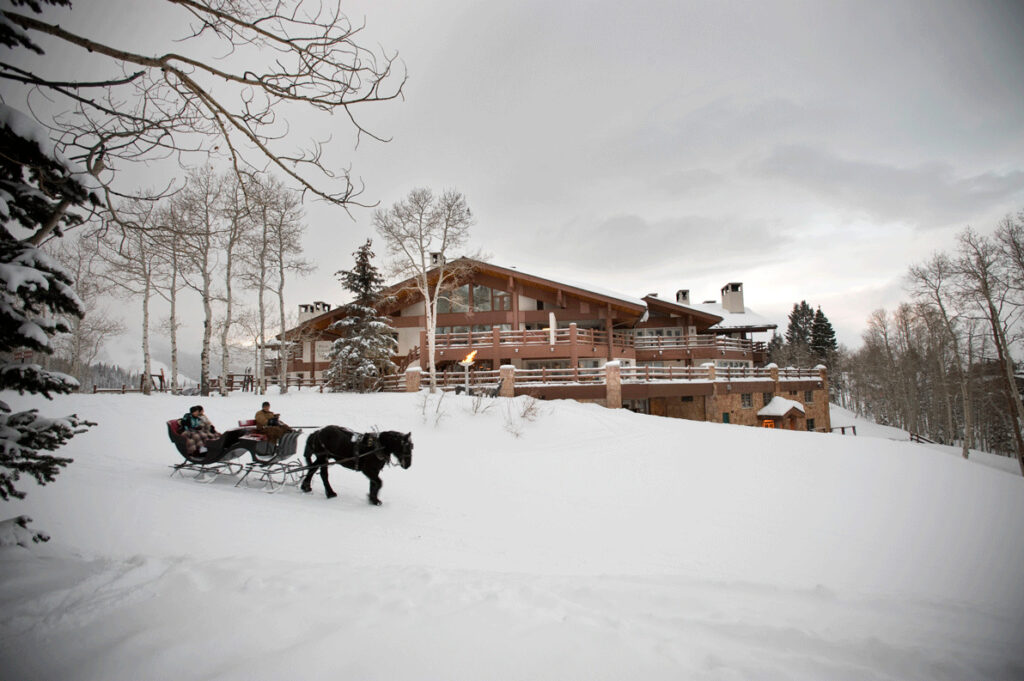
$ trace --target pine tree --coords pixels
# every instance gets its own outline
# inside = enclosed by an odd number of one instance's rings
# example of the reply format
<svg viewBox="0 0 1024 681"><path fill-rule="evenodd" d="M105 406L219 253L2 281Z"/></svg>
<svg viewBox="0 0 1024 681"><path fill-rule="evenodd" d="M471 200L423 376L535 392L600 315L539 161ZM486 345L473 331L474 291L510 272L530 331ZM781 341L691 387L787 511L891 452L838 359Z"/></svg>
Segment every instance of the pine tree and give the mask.
<svg viewBox="0 0 1024 681"><path fill-rule="evenodd" d="M815 357L820 361L827 364L830 357L838 348L835 332L830 322L819 306L814 315L810 331L810 348Z"/></svg>
<svg viewBox="0 0 1024 681"><path fill-rule="evenodd" d="M397 333L387 318L379 315L377 308L382 301L381 294L383 278L372 262L371 239L354 253L355 263L353 270L336 272L344 288L354 294L355 300L342 307L343 318L331 326L330 330L339 333L341 337L334 341L330 354L331 364L325 375L326 382L335 390L366 392L376 388L380 377L397 369L391 358L397 347L397 342L392 334Z"/></svg>
<svg viewBox="0 0 1024 681"><path fill-rule="evenodd" d="M80 224L84 218L69 209L97 200L87 187L87 178L77 174L54 150L44 130L21 113L0 104L0 194L0 389L9 389L51 397L52 393L65 394L77 389L79 382L67 375L43 369L37 364L23 364L13 358L16 351L53 354L52 336L70 331L66 319L83 317L82 305L72 288L73 282L64 268L35 245L52 234L61 234L61 228ZM71 459L42 453L53 451L92 424L73 415L55 419L42 416L34 409L16 412L5 402L0 400L0 499L23 498L26 494L15 487L22 474L29 475L42 485L53 481L61 468L71 463ZM16 237L12 230L30 233L23 240Z"/></svg>
<svg viewBox="0 0 1024 681"><path fill-rule="evenodd" d="M800 348L806 348L810 346L811 340L811 329L814 318L814 312L805 300L793 305L793 309L789 315L789 321L785 335L786 341L789 345Z"/></svg>

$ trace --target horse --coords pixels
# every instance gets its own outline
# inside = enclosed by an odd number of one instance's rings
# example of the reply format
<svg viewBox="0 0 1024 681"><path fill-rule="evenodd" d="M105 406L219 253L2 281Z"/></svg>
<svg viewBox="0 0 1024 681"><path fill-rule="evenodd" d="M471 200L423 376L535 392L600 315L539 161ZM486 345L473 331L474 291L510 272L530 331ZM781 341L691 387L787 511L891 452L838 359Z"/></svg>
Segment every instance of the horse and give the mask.
<svg viewBox="0 0 1024 681"><path fill-rule="evenodd" d="M368 498L370 505L381 505L378 494L383 484L378 473L395 456L402 468L407 469L411 466L413 445L410 433L401 433L394 431L360 434L336 425L329 425L310 434L306 441L304 456L309 470L301 485L303 492L311 492L311 480L318 467L328 499L337 496L329 483L328 468L331 459L349 469L363 472L370 482Z"/></svg>

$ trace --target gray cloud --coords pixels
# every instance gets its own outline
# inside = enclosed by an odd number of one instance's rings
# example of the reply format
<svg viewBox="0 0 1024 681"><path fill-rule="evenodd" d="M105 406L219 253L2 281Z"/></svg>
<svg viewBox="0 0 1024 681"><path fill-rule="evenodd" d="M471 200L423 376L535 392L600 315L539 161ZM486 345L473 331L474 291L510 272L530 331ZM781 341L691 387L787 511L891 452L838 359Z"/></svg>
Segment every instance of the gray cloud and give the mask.
<svg viewBox="0 0 1024 681"><path fill-rule="evenodd" d="M622 214L595 219L576 218L551 231L546 237L544 258L552 263L567 262L577 265L605 263L613 263L616 271L636 271L637 286L646 286L645 282L671 273L676 278L681 270L694 277L707 273L719 273L755 264L761 265L785 259L786 250L794 239L766 220L688 216L654 220L633 214ZM517 246L511 241L496 251L512 253L525 247L522 243ZM537 254L524 250L522 256L537 260Z"/></svg>
<svg viewBox="0 0 1024 681"><path fill-rule="evenodd" d="M753 164L754 171L763 176L785 180L797 184L825 201L840 203L848 209L861 211L881 221L903 221L923 227L935 227L961 223L977 216L1011 208L1014 202L1024 197L1024 171L1012 170L1004 173L990 172L966 176L958 175L950 165L935 162L909 167L901 167L885 163L845 159L827 152L802 146L778 147L764 159Z"/></svg>

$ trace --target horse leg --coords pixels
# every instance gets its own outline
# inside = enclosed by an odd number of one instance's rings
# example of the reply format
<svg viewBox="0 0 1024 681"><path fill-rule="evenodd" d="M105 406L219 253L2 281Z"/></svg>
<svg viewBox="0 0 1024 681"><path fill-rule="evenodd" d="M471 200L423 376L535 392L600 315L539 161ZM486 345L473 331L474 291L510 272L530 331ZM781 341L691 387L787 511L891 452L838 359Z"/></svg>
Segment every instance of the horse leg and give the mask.
<svg viewBox="0 0 1024 681"><path fill-rule="evenodd" d="M369 473L371 472L365 472L370 481L370 484L368 498L370 504L379 506L383 503L378 499L378 494L383 484L379 476L379 472Z"/></svg>
<svg viewBox="0 0 1024 681"><path fill-rule="evenodd" d="M325 457L320 468L320 474L325 490L327 498L335 498L337 495L332 488L329 482L328 463L328 459Z"/></svg>
<svg viewBox="0 0 1024 681"><path fill-rule="evenodd" d="M306 493L311 493L311 480L316 471L316 467L312 467L312 462L313 456L308 451L304 455L306 464L309 469L304 478L301 484L301 490Z"/></svg>

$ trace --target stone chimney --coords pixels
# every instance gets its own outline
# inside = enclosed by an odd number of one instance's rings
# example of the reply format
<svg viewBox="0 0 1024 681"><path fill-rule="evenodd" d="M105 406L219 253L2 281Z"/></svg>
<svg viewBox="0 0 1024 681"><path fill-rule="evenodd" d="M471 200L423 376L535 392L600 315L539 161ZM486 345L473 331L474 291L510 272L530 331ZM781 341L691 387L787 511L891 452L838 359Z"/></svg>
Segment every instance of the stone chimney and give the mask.
<svg viewBox="0 0 1024 681"><path fill-rule="evenodd" d="M684 289L676 291L676 302L680 304L686 305L690 305L689 290Z"/></svg>
<svg viewBox="0 0 1024 681"><path fill-rule="evenodd" d="M322 301L317 301L310 304L299 304L298 322L301 323L330 310L331 308L330 304Z"/></svg>
<svg viewBox="0 0 1024 681"><path fill-rule="evenodd" d="M430 262L432 267L436 267L445 263L446 259L441 252L430 252Z"/></svg>
<svg viewBox="0 0 1024 681"><path fill-rule="evenodd" d="M734 282L726 284L721 290L722 300L722 307L727 311L731 313L743 313L745 310L742 283Z"/></svg>

